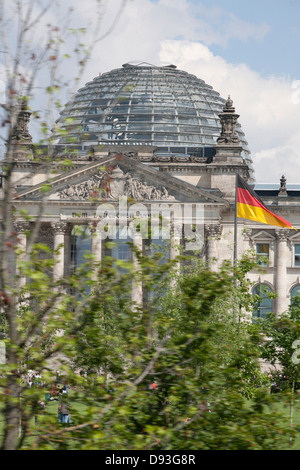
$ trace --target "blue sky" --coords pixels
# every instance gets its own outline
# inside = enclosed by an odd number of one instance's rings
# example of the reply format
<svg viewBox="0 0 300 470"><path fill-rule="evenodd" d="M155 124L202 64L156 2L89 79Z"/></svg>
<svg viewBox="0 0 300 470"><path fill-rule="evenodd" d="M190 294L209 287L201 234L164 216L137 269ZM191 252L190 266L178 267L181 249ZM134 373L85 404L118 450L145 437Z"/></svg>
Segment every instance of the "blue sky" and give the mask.
<svg viewBox="0 0 300 470"><path fill-rule="evenodd" d="M296 79L299 77L299 62L297 58L299 54L300 32L299 24L300 16L300 0L254 0L250 1L232 0L192 0L187 3L192 4L196 7L202 5L212 12L220 9L220 15L205 16L205 20L217 28L220 27L221 11L226 22L231 14L244 22L259 25L265 24L269 30L261 40L252 39L242 40L231 39L223 46L211 44L211 50L216 54L221 54L226 60L236 62L242 62L244 61L256 70L264 74L287 74ZM152 3L159 4L159 0L152 0Z"/></svg>
<svg viewBox="0 0 300 470"><path fill-rule="evenodd" d="M217 6L235 15L242 20L256 24L261 24L265 23L270 29L261 40L254 40L238 41L233 39L228 42L227 47L223 47L212 45L211 50L216 54L222 55L226 60L236 62L245 62L257 71L264 75L271 74L287 75L295 79L299 78L300 74L299 50L300 38L300 30L299 26L300 16L300 0L252 0L251 2L234 0L218 0L212 1L204 0L200 2L206 6ZM201 3L194 0L194 4Z"/></svg>

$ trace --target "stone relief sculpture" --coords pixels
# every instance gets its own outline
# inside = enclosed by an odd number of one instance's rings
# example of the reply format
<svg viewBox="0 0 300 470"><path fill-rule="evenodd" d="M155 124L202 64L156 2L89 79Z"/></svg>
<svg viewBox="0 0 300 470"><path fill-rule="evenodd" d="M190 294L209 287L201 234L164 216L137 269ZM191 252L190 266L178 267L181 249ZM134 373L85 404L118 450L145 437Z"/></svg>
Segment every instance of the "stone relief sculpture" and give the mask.
<svg viewBox="0 0 300 470"><path fill-rule="evenodd" d="M175 200L175 198L169 194L166 188L163 186L161 190L156 187L140 181L132 176L131 173L124 173L118 166L110 173L106 171L94 175L86 181L74 185L70 185L58 193L60 199L69 200L77 200L88 199L92 197L101 197L106 199L115 200L124 195L135 200Z"/></svg>
<svg viewBox="0 0 300 470"><path fill-rule="evenodd" d="M68 185L68 187L60 192L59 195L60 199L64 199L77 200L86 199L90 197L92 197L92 193L97 186L97 180L93 178L82 183L74 185Z"/></svg>

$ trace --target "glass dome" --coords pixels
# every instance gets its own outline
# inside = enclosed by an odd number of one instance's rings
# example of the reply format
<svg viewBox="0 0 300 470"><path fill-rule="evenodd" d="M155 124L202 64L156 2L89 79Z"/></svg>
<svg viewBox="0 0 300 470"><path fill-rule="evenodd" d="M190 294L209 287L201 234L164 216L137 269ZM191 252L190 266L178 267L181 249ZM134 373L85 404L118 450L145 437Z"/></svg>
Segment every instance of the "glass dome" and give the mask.
<svg viewBox="0 0 300 470"><path fill-rule="evenodd" d="M63 130L68 130L67 137L55 135L57 144L105 145L156 145L158 154L170 153L208 157L214 154L213 146L220 135L221 126L218 114L222 111L226 101L213 88L197 77L184 71L179 70L173 65L158 67L146 64L135 65L126 63L120 68L103 74L81 88L65 108L57 122L58 126ZM238 122L237 131L243 150L242 154L253 175L252 158L243 132Z"/></svg>

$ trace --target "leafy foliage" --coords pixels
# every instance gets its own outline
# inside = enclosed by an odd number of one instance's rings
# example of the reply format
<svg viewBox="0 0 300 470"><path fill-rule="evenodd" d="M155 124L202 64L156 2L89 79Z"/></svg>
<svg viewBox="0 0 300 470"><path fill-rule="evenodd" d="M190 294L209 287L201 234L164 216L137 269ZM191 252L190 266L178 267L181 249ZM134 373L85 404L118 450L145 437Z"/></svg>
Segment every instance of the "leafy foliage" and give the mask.
<svg viewBox="0 0 300 470"><path fill-rule="evenodd" d="M258 324L258 328L260 328L268 340L262 349L262 356L272 364L280 367L280 375L286 378L281 388L288 389L294 391L300 376L300 371L298 355L299 348L300 320L300 307L299 300L296 296L288 311L284 313L278 318L273 314L269 316L266 320ZM273 378L278 382L278 376Z"/></svg>
<svg viewBox="0 0 300 470"><path fill-rule="evenodd" d="M265 379L260 372L257 360L259 352L259 334L250 334L246 322L237 322L232 300L235 293L232 269L228 265L219 273L211 272L198 260L192 260L192 266L175 281L174 262L160 263L159 256L145 257L138 253L140 270L136 272L132 263L123 264L119 270L115 260L108 257L100 265L94 264L91 256L68 278L54 284L50 275L47 279L44 268L50 261L36 259L22 265L31 282L24 287L25 306L20 308L18 318L22 342L15 347L19 382L26 367L42 371L44 388L30 387L20 381L18 407L22 413L23 433L18 442L19 448L55 449L62 448L95 449L269 449L278 448L284 440L285 428L281 418L276 415ZM41 417L42 427L35 426L33 419L41 396L55 381L48 360L56 352L60 353L61 380L69 385L72 398L71 426L64 428L58 425L56 416L49 414ZM149 294L143 306L133 304L130 295L132 282L143 282ZM7 388L12 374L16 374L16 365L8 364L2 367L2 387ZM83 376L77 373L80 369L86 372ZM239 305L243 305L243 299L239 298ZM64 289L63 297L58 287Z"/></svg>

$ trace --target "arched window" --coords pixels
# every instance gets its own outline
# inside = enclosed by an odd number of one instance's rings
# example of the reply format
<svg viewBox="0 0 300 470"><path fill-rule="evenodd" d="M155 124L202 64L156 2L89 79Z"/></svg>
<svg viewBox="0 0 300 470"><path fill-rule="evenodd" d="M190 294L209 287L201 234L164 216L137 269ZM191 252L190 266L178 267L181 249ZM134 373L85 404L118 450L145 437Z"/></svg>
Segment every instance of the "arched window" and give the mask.
<svg viewBox="0 0 300 470"><path fill-rule="evenodd" d="M261 283L254 287L253 292L253 296L259 296L260 298L256 303L255 308L253 312L253 318L266 318L268 314L272 312L272 303L273 305L272 298L271 299L270 295L272 292L271 288L266 284Z"/></svg>
<svg viewBox="0 0 300 470"><path fill-rule="evenodd" d="M300 302L300 285L298 284L299 285L295 285L291 290L290 296L291 300L291 304L295 303L296 299L298 305Z"/></svg>

